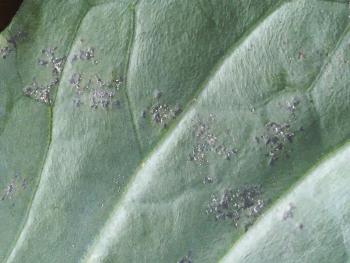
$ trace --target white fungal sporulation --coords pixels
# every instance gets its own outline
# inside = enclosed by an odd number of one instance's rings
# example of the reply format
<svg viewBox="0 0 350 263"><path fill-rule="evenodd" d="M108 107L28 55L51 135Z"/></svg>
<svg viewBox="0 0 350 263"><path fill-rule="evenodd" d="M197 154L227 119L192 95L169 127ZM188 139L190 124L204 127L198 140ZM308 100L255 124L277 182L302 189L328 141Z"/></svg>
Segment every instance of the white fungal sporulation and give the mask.
<svg viewBox="0 0 350 263"><path fill-rule="evenodd" d="M141 111L140 117L144 119L145 119L149 116L152 122L155 124L159 125L164 128L182 112L181 108L178 103L173 106L171 105L162 101L161 97L163 96L162 92L157 89L153 91L152 98L152 102L151 106L150 106L145 109Z"/></svg>
<svg viewBox="0 0 350 263"><path fill-rule="evenodd" d="M295 96L290 100L283 103L284 104L279 103L280 107L288 112L289 117L282 123L271 121L267 122L264 128L264 134L260 136L255 138L256 143L262 144L266 147L268 160L268 164L272 165L278 160L282 157L289 157L290 150L288 145L292 143L294 138L298 132L304 132L304 127L296 128L296 125L298 105L301 103L300 98Z"/></svg>
<svg viewBox="0 0 350 263"><path fill-rule="evenodd" d="M177 104L173 107L165 103L156 103L151 107L150 112L150 113L152 120L155 124L159 124L163 127L166 127L170 121L174 119L180 114L181 110L178 104Z"/></svg>
<svg viewBox="0 0 350 263"><path fill-rule="evenodd" d="M49 105L52 104L52 101L50 97L51 88L52 86L51 85L45 86L40 86L34 79L31 85L26 86L23 90L24 95L29 97L35 100Z"/></svg>
<svg viewBox="0 0 350 263"><path fill-rule="evenodd" d="M293 138L295 134L291 129L290 125L286 123L282 124L279 124L275 122L268 122L265 126L265 134L261 137L265 144L268 151L267 155L269 158L269 165L271 165L280 158L285 151L287 143L292 143Z"/></svg>
<svg viewBox="0 0 350 263"><path fill-rule="evenodd" d="M44 63L48 62L51 67L52 71L52 75L60 76L61 74L66 61L66 57L65 56L61 57L56 57L56 55L55 53L57 49L57 47L51 48L50 47L42 50L42 54L45 55L48 60L39 59L39 65L41 61L42 62Z"/></svg>
<svg viewBox="0 0 350 263"><path fill-rule="evenodd" d="M262 195L261 186L245 186L235 189L226 189L222 194L218 195L212 195L211 199L206 210L206 214L213 215L216 220L228 220L232 221L235 227L239 226L240 222L244 222L250 224L256 217L260 215L262 211L265 206L265 203L261 196Z"/></svg>
<svg viewBox="0 0 350 263"><path fill-rule="evenodd" d="M4 191L3 195L1 199L3 202L6 199L12 199L12 196L15 194L16 190L16 186L15 182L11 182L11 183L7 185Z"/></svg>
<svg viewBox="0 0 350 263"><path fill-rule="evenodd" d="M115 92L111 90L99 88L95 89L94 89L91 95L91 108L97 109L99 106L103 108L108 108L111 106L113 97L115 96Z"/></svg>
<svg viewBox="0 0 350 263"><path fill-rule="evenodd" d="M287 101L285 105L279 105L281 106L285 109L287 110L291 117L291 119L289 120L293 121L295 120L297 116L296 115L298 106L300 103L300 99L297 97L293 97L291 100Z"/></svg>
<svg viewBox="0 0 350 263"><path fill-rule="evenodd" d="M21 178L18 174L16 174L8 185L6 185L5 190L4 188L2 196L0 200L3 201L12 199L14 197L18 190L23 189L23 190L26 189L27 185L27 181L25 178Z"/></svg>
<svg viewBox="0 0 350 263"><path fill-rule="evenodd" d="M55 58L51 61L53 68L53 74L60 75L62 72L65 62L66 58L64 57L60 58Z"/></svg>
<svg viewBox="0 0 350 263"><path fill-rule="evenodd" d="M72 86L76 89L78 90L80 89L80 85L82 78L81 79L81 74L77 73L74 73L71 77L69 81Z"/></svg>
<svg viewBox="0 0 350 263"><path fill-rule="evenodd" d="M89 60L93 58L94 58L95 54L95 49L92 47L91 47L86 50L81 50L80 52L80 56L79 56L81 60Z"/></svg>
<svg viewBox="0 0 350 263"><path fill-rule="evenodd" d="M201 120L194 126L194 137L196 142L194 146L190 155L190 160L194 162L199 165L204 165L208 164L208 156L213 154L221 157L229 161L234 155L238 153L238 152L234 147L228 146L221 142L217 136L212 132L209 125L215 118L211 115L207 123Z"/></svg>
<svg viewBox="0 0 350 263"><path fill-rule="evenodd" d="M93 59L94 57L95 59L95 49L94 47L90 47L86 49L80 49L78 54L73 54L72 58L71 59L71 63L73 63L77 61L78 59L82 61L89 61ZM94 64L98 64L96 62L98 61L94 60L93 60Z"/></svg>
<svg viewBox="0 0 350 263"><path fill-rule="evenodd" d="M0 56L4 59L6 59L9 55L10 53L15 51L19 42L23 41L27 37L27 33L23 31L19 31L12 35L7 39L7 46L0 48Z"/></svg>
<svg viewBox="0 0 350 263"><path fill-rule="evenodd" d="M204 176L203 183L204 184L212 184L214 180L212 177L208 176L206 176L205 178Z"/></svg>
<svg viewBox="0 0 350 263"><path fill-rule="evenodd" d="M74 105L78 107L83 104L83 99L88 98L89 102L86 103L90 105L90 108L95 109L101 108L108 109L112 107L115 108L120 108L121 104L119 100L113 100L119 90L122 83L121 79L115 79L110 81L106 81L101 78L97 75L92 79L84 79L81 73L73 73L69 81L70 84L75 92L76 97L73 100Z"/></svg>
<svg viewBox="0 0 350 263"><path fill-rule="evenodd" d="M40 66L49 67L51 68L51 79L48 84L38 84L35 77L33 78L33 82L29 85L23 88L23 94L28 97L45 104L50 105L53 103L52 92L54 88L58 85L61 75L66 59L65 57L57 57L55 53L58 47L50 48L50 47L42 50L42 54L45 58L39 58L38 63Z"/></svg>
<svg viewBox="0 0 350 263"><path fill-rule="evenodd" d="M94 79L90 79L86 80L83 79L81 74L75 72L69 82L76 91L77 99L81 99L84 94L89 97L89 104L92 109L96 109L101 108L108 109L112 107L115 108L120 108L121 104L119 100L114 100L119 90L122 83L121 79L115 79L110 81L106 81L96 75ZM82 102L79 103L82 104Z"/></svg>
<svg viewBox="0 0 350 263"><path fill-rule="evenodd" d="M77 107L86 104L92 109L97 109L101 108L106 109L114 108L118 109L121 107L121 103L119 99L114 100L123 82L122 78L118 78L110 80L106 80L100 77L97 73L86 77L85 76L84 72L75 72L70 76L69 83L75 92L75 96L73 100L73 104ZM73 54L71 60L72 63L79 60L81 63L85 63L91 60L97 65L97 60L93 60L95 57L95 47L88 47L90 48L80 49L78 54ZM84 42L84 40L80 40L80 44Z"/></svg>
<svg viewBox="0 0 350 263"><path fill-rule="evenodd" d="M8 46L5 47L1 48L0 49L0 54L3 59L6 59L9 54L14 50L12 49Z"/></svg>

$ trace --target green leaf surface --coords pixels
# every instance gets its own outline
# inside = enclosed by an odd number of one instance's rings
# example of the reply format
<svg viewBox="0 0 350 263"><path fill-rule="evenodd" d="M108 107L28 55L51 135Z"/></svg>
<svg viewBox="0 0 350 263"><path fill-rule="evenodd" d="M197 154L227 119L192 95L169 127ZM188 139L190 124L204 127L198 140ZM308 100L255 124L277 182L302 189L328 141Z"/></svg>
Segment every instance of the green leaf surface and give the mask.
<svg viewBox="0 0 350 263"><path fill-rule="evenodd" d="M349 5L347 1L295 0L288 1L266 0L208 0L188 1L166 0L65 0L25 0L10 26L0 34L0 259L3 263L21 262L302 262L348 262L350 253L349 191L350 129L350 44Z"/></svg>

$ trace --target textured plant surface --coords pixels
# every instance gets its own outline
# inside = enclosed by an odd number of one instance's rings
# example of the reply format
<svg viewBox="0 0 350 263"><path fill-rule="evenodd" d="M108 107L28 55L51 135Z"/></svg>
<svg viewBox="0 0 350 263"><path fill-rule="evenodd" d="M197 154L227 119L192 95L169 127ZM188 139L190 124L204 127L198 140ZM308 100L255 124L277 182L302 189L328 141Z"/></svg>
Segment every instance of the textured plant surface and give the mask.
<svg viewBox="0 0 350 263"><path fill-rule="evenodd" d="M350 165L350 48L349 5L347 1L295 0L287 1L265 0L73 0L26 0L9 27L0 34L0 262L202 262L318 262L348 262L350 253Z"/></svg>

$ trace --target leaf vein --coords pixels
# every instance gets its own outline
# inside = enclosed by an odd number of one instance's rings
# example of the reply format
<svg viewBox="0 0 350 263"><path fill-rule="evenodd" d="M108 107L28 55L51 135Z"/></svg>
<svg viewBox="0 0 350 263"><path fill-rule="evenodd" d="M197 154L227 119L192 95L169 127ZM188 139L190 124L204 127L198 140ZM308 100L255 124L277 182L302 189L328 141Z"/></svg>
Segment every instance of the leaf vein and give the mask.
<svg viewBox="0 0 350 263"><path fill-rule="evenodd" d="M244 34L227 49L225 53L215 64L212 71L206 79L198 86L197 90L193 93L192 97L189 101L180 117L172 124L167 132L165 132L153 149L149 153L147 157L146 155L146 160L150 159L161 147L167 138L171 137L172 132L174 127L185 118L188 113L192 109L193 105L192 101L202 93L210 80L217 72L220 68L225 60L253 33L265 20L268 17L279 9L283 5L285 1L281 0L274 5L264 14L257 19L247 30ZM134 173L126 186L123 194L117 203L111 214L110 218L118 210L126 196L128 192L128 189L132 183L136 180L137 174L139 174L142 169L144 162L142 162L136 169ZM86 254L85 261L88 257L93 255L93 252L99 242L98 242L101 238L101 234L99 239L94 241L92 245ZM103 229L107 226L105 225L100 233L103 233ZM109 221L111 220L107 220L106 225Z"/></svg>
<svg viewBox="0 0 350 263"><path fill-rule="evenodd" d="M39 188L42 177L43 172L48 155L52 142L53 120L53 113L54 107L53 105L48 107L49 117L49 130L47 148L43 160L42 164L40 168L39 177L37 180L34 190L34 192L28 205L28 207L20 229L8 253L3 262L10 262L12 261L13 253L26 225L36 194ZM91 9L90 5L88 7L83 14L79 20L73 35L73 36L77 36L76 35L82 23L82 22L88 13ZM76 39L76 37L72 37L74 38L72 40L67 50L69 53L72 47L72 46ZM62 78L61 76L57 89L60 87ZM64 64L63 72L65 67L67 62ZM56 90L56 94L57 96L57 92Z"/></svg>
<svg viewBox="0 0 350 263"><path fill-rule="evenodd" d="M131 30L131 34L127 51L127 56L128 56L126 65L124 73L125 77L125 88L126 86L125 94L128 106L132 126L135 134L135 138L138 146L138 150L141 156L142 154L142 147L140 135L138 131L134 116L132 104L130 100L129 92L128 87L128 78L129 74L130 62L134 45L135 39L136 26L137 16L136 7L138 3L139 2L136 2L133 7L132 13Z"/></svg>
<svg viewBox="0 0 350 263"><path fill-rule="evenodd" d="M323 64L320 68L319 73L315 76L308 89L306 90L308 91L312 90L319 81L334 56L344 39L350 29L350 25L347 25L343 31L340 35L334 46L329 54L330 54L325 60ZM272 209L278 202L281 199L289 193L304 180L305 180L305 176L309 173L309 169L305 174L290 187L278 198L274 201L274 203L270 206L268 210ZM244 235L243 235L235 241L230 248L229 251L234 249L234 247L238 244L240 240ZM314 105L313 100L310 100L312 106L315 112L317 113L317 112ZM228 253L225 253L219 261L220 262ZM258 221L253 224L253 225L257 225ZM331 150L330 153L326 153L325 155L331 154Z"/></svg>

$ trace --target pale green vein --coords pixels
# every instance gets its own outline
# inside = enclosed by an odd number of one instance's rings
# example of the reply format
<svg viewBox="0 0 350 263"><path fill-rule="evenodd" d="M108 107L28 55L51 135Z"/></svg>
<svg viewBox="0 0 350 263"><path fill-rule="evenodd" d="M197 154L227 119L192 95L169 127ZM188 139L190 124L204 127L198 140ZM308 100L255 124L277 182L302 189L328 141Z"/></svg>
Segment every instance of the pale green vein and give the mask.
<svg viewBox="0 0 350 263"><path fill-rule="evenodd" d="M340 47L346 36L349 32L350 28L350 23L345 29L334 46L322 67L321 68L318 75L316 75L314 79L311 83L307 90L307 95L309 99L309 101L312 106L312 107L314 114L319 115L315 106L314 101L312 96L312 92L315 87L318 84L321 79L324 73L328 67L337 51Z"/></svg>
<svg viewBox="0 0 350 263"><path fill-rule="evenodd" d="M308 175L312 175L312 171L313 171L328 158L337 155L335 154L344 150L344 149L350 145L350 141L348 140L343 140L343 141L331 150L325 155L320 159L319 159L317 163L312 166L303 174L301 178L297 181L290 187L277 199L274 202L264 213L265 215L270 213L277 205L295 189L303 183L308 177ZM218 261L218 262L222 262L222 261L228 254L231 251L236 247L243 238L246 235L241 235L239 239L236 240L229 250L228 253L224 254ZM262 216L256 221L252 227L250 227L248 231L250 232L257 228L259 224L263 219L264 217Z"/></svg>
<svg viewBox="0 0 350 263"><path fill-rule="evenodd" d="M225 60L242 44L261 23L284 4L285 0L281 0L271 7L262 15L255 21L252 24L229 48L227 48L223 55L217 61L209 72L207 77L203 80L189 97L187 103L184 107L181 115L174 122L170 124L169 128L166 132L162 133L159 139L157 144L149 151L145 157L147 160L147 156L151 155L154 151L161 143L164 139L180 121L186 114L186 112L190 110L194 101L204 90L207 85L211 79L218 71ZM136 129L136 134L140 139L140 136L137 127L136 122L132 122L134 123L134 129ZM200 6L198 7L204 12ZM131 100L129 105L132 104ZM136 3L139 4L141 1ZM141 139L138 140L141 142Z"/></svg>
<svg viewBox="0 0 350 263"><path fill-rule="evenodd" d="M135 137L140 155L141 157L143 152L142 150L142 146L140 134L139 134L135 120L134 113L131 103L129 95L128 84L128 80L130 64L130 60L134 46L135 39L136 25L137 18L136 7L138 3L137 1L132 7L132 11L131 28L131 34L127 51L127 62L125 66L124 74L125 78L124 82L125 82L124 86L126 87L125 94L128 106L130 116L133 129L135 134Z"/></svg>
<svg viewBox="0 0 350 263"><path fill-rule="evenodd" d="M214 67L209 76L199 87L195 93L194 97L197 97L205 88L210 80L216 73L223 63L240 45L261 23L265 18L269 16L277 10L282 5L284 1L280 1L261 18L259 19L257 23L250 28L242 37L239 41L234 44L218 62ZM172 133L172 129L170 129L159 142L156 146L151 152L147 159L148 161L162 146L167 138L171 137ZM193 104L189 103L186 107L186 109L179 119L171 126L174 127L186 117L188 113L192 108ZM121 206L121 204L126 197L127 193L127 189L124 193L124 195L117 204L114 211L114 215L118 211ZM129 188L131 183L136 180L137 175L141 172L143 168L142 164L136 171L134 175L132 181L131 179L127 188ZM317 74L312 82L313 83L319 79L319 75L322 74L322 70L325 66L321 66L320 71L321 73ZM94 250L98 246L93 246L91 251L86 255L92 256L94 254ZM328 64L328 59L323 63L326 65ZM340 39L341 43L342 36L345 34L341 34ZM339 45L335 44L335 49ZM85 259L89 260L89 256ZM101 240L102 236L98 239ZM344 30L347 31L347 29Z"/></svg>
<svg viewBox="0 0 350 263"><path fill-rule="evenodd" d="M329 65L329 64L337 51L341 45L345 37L349 31L350 29L350 25L348 25L343 31L340 35L334 46L329 54L329 56L325 60L322 66L321 66L318 74L316 74L308 89L306 90L308 91L312 90L317 84L320 80L323 75L324 72ZM290 187L277 199L273 203L268 210L269 211L282 199L291 192L292 192L294 188L301 184L302 181L305 180L310 171L316 167L316 165L314 165L305 173L299 178L299 180ZM235 241L230 249L231 250L235 249L234 248L239 242L244 235L243 234L240 238ZM336 147L324 156L329 156L337 150L333 150L339 148L339 144L338 147ZM257 224L261 221L259 219L258 221L253 224L255 225ZM222 258L226 256L228 254L226 253ZM342 141L340 145L341 145L345 142ZM321 161L320 160L317 164L321 163ZM323 159L324 161L325 157L323 157L322 161Z"/></svg>
<svg viewBox="0 0 350 263"><path fill-rule="evenodd" d="M331 49L328 55L324 60L323 64L320 67L317 74L316 74L310 82L310 84L305 89L305 91L306 95L310 95L309 94L320 80L333 58L335 54L340 47L346 36L349 33L350 29L350 25L347 25L339 36L333 47L331 47ZM256 109L257 108L260 108L265 106L278 94L282 94L286 92L291 92L299 90L295 88L286 87L286 88L276 92L270 96L260 103L254 105ZM313 106L313 102L311 99L310 102Z"/></svg>
<svg viewBox="0 0 350 263"><path fill-rule="evenodd" d="M334 46L329 53L329 54L325 62L322 66L319 72L314 79L310 85L307 89L307 91L311 91L319 81L320 79L323 75L329 64L332 60L335 54L338 50L346 36L348 34L350 29L350 25L348 25L344 30L340 36L338 40Z"/></svg>
<svg viewBox="0 0 350 263"><path fill-rule="evenodd" d="M192 96L194 98L199 97L202 92L204 92L205 88L211 79L215 75L222 65L225 60L252 34L265 20L268 17L279 9L285 1L279 1L273 6L262 16L242 35L240 39L233 44L218 61L213 68L208 77L202 83L197 89ZM183 112L176 121L172 124L170 128L160 139L156 145L150 152L146 158L145 164L149 160L155 155L168 139L172 136L174 128L183 120L185 119L188 114L194 107L193 100L194 99L190 99ZM111 215L116 214L116 211L118 211L127 195L128 194L128 190L136 179L138 174L142 171L144 164L145 163L141 163L137 168L124 190L123 194L117 203ZM94 250L98 245L98 240L95 241L90 250L86 254L85 260L89 261L89 257L94 254ZM101 232L103 234L103 228ZM101 235L99 239L101 241Z"/></svg>
<svg viewBox="0 0 350 263"><path fill-rule="evenodd" d="M48 107L49 119L49 130L47 146L41 167L40 168L39 177L37 180L34 190L33 194L28 205L28 207L19 231L8 253L3 262L11 262L13 257L13 252L14 252L19 239L24 229L30 213L32 205L41 182L43 172L48 154L49 153L52 142L53 121L53 117L54 105ZM82 23L83 19L84 19L91 8L88 5L86 10L82 15L78 22L73 35L72 36L75 36L79 29ZM77 37L73 37L68 49L67 50L69 53L76 38ZM62 75L59 83L57 87L60 87L62 78ZM65 62L64 69L66 65L66 63ZM63 76L63 71L62 74ZM56 93L57 95L57 90Z"/></svg>
<svg viewBox="0 0 350 263"><path fill-rule="evenodd" d="M213 69L210 73L208 78L206 78L191 96L195 98L199 96L202 91L206 88L208 83L221 67L223 63L232 53L266 18L279 8L284 1L279 1L276 5L271 8L265 15L259 18L237 42L227 50L221 59L214 65ZM23 230L26 221L34 198L41 179L42 173L51 144L52 138L52 132L53 126L52 122L53 118L53 107L49 109L50 115L50 130L48 142L48 146L46 152L38 181L38 184L34 193L25 217L22 229ZM132 30L127 53L128 57L125 69L125 85L127 88L127 79L132 51L135 39L136 21L136 11L133 9L133 17L131 22ZM136 138L140 151L142 151L141 142L135 122L134 117L134 113L131 107L128 91L126 88L126 96L128 103L128 108L130 112L131 119ZM164 141L172 135L175 129L169 129L161 138L161 139L149 154L148 159L152 157L164 143ZM175 123L170 127L173 128L182 120L187 117L193 107L192 100L190 99L183 113ZM70 50L75 40L74 37L79 29L84 18L91 8L87 8L86 13L81 18L78 24L69 48L68 50ZM315 78L312 83L318 82L329 62L326 61L319 73ZM141 164L138 169L129 182L123 195L127 194L128 186L135 180L137 175L142 168ZM13 248L16 246L17 241L21 234L22 230L16 239L16 242ZM335 50L339 44L340 46L341 41L340 39L335 46ZM118 202L123 202L124 196ZM330 54L329 59L333 56ZM118 204L117 205L116 210L118 210ZM333 49L332 55L335 52ZM348 28L344 31L347 32Z"/></svg>

